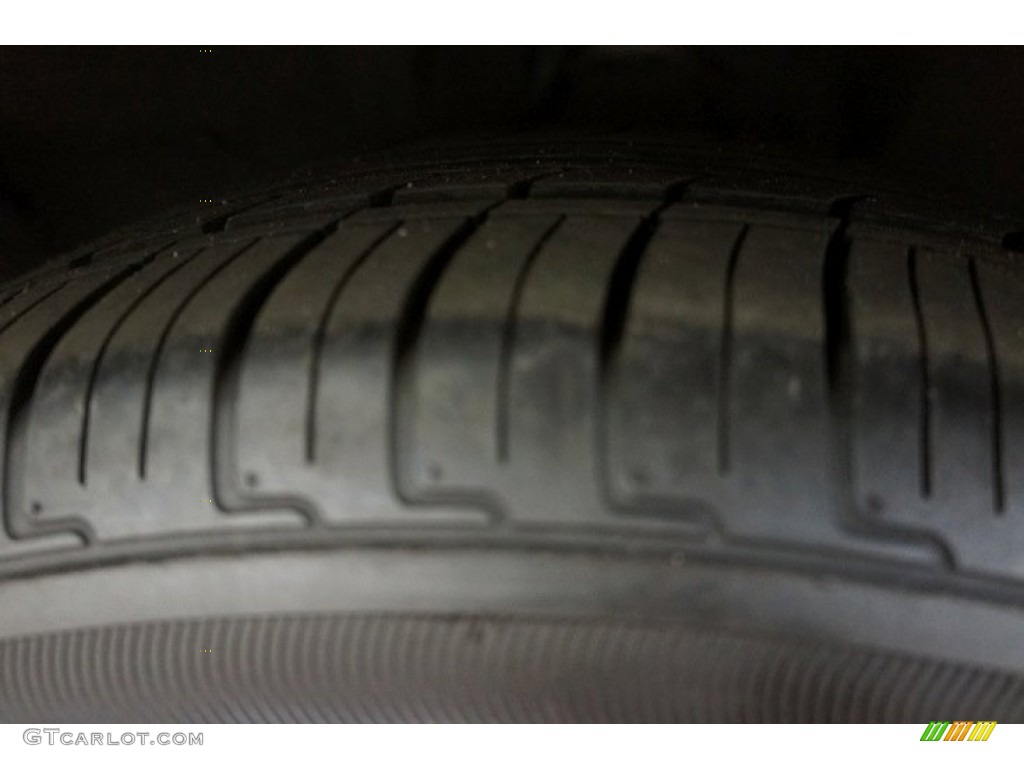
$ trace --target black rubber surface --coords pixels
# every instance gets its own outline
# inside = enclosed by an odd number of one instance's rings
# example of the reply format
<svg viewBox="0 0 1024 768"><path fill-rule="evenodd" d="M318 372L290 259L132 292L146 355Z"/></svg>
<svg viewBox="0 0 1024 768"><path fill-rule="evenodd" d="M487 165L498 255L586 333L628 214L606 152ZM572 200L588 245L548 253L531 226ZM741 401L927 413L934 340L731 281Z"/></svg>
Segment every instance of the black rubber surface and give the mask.
<svg viewBox="0 0 1024 768"><path fill-rule="evenodd" d="M1024 291L1012 227L863 186L654 146L625 148L586 143L563 148L471 147L454 159L423 158L302 183L123 233L45 267L0 292L0 418L4 534L0 538L0 591L67 571L124 568L126 563L261 552L400 548L535 551L601 557L714 558L718 563L879 584L902 595L939 594L989 604L1015 618L1024 597ZM553 600L539 616L515 616L516 596L531 586L512 580L466 615L315 615L299 600L295 619L180 615L166 594L166 623L143 624L127 609L118 624L31 636L28 624L6 623L0 642L0 717L7 719L229 719L789 720L1011 718L1021 711L1016 666L1003 654L927 653L898 640L911 616L883 616L886 651L844 644L841 633L826 631L828 647L778 616L771 635L750 641L742 614L720 627L714 609L666 622L640 598L630 625L611 604L580 625L562 623L570 607ZM225 685L198 716L186 713L196 691L135 711L133 702L162 697L163 680L209 662L190 645L234 630L252 639L255 664L269 664L274 682L244 694L246 656L216 657ZM64 697L60 687L120 644L140 672L129 680L112 668ZM478 616L495 644L476 648L462 684L440 683ZM292 666L341 688L358 669L362 687L330 702L290 681ZM394 634L407 667L372 673L376 648ZM968 713L934 711L968 680L977 697ZM316 637L350 658L349 667L303 656ZM887 669L929 681L897 701ZM660 677L651 699L619 681ZM555 685L553 669L568 677L566 698L545 699ZM740 669L750 678L730 688L720 677ZM786 665L789 696L771 692ZM496 690L486 707L472 698Z"/></svg>
<svg viewBox="0 0 1024 768"><path fill-rule="evenodd" d="M1024 711L1024 679L971 667L828 644L787 642L729 632L586 622L356 615L334 617L285 615L247 619L188 621L111 627L0 642L0 666L9 682L0 718L78 722L804 722L929 721L935 706L998 714L1002 721L1019 719Z"/></svg>

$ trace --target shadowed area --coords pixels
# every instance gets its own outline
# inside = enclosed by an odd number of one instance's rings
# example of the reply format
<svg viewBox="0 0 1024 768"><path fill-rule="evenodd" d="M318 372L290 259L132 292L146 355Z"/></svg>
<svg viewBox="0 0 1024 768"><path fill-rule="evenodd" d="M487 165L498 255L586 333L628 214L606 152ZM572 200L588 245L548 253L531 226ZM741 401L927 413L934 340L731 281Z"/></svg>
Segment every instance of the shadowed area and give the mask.
<svg viewBox="0 0 1024 768"><path fill-rule="evenodd" d="M400 144L471 134L563 131L656 133L683 140L697 137L755 146L764 144L792 155L843 163L868 172L876 171L926 192L979 203L1009 213L1020 212L1018 181L1023 177L1024 61L1019 49L733 48L598 47L588 48L349 48L212 48L1 48L0 61L0 278L13 275L66 248L172 205L217 199L299 168Z"/></svg>

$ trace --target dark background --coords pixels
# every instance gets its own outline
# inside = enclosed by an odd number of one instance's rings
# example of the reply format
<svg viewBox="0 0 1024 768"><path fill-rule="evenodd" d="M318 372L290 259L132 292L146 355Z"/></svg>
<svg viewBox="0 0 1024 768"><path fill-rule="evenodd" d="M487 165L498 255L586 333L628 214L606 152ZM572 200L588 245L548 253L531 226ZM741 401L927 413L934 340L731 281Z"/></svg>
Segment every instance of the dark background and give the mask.
<svg viewBox="0 0 1024 768"><path fill-rule="evenodd" d="M1024 173L1024 50L1015 48L530 48L213 48L0 48L0 276L9 276L111 228L177 204L220 197L316 163L436 137L515 131L646 132L771 146L799 156L853 165L929 192L984 205L1012 215L1022 212L1020 189Z"/></svg>

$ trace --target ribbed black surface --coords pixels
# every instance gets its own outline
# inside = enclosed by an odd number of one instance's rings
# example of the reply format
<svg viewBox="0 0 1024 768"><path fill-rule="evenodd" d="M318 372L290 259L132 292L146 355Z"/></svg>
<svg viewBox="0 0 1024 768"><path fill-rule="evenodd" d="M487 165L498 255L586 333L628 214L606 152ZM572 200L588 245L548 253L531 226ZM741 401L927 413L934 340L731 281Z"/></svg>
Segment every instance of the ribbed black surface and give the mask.
<svg viewBox="0 0 1024 768"><path fill-rule="evenodd" d="M1019 677L995 671L836 645L672 627L524 619L332 615L200 620L114 626L0 641L0 720L44 722L717 722L925 722L936 719L993 719L1013 722L1024 716L1024 683Z"/></svg>

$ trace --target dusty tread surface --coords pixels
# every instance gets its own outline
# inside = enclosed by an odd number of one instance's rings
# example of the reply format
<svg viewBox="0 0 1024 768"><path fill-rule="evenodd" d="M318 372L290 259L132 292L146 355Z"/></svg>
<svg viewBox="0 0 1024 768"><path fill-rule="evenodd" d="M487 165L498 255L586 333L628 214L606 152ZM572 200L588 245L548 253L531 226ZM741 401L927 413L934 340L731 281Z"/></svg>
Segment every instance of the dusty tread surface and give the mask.
<svg viewBox="0 0 1024 768"><path fill-rule="evenodd" d="M0 719L73 720L912 720L962 717L1013 720L1024 714L1014 626L1024 586L1024 278L1013 220L976 218L842 180L725 165L659 145L621 152L582 142L569 153L469 146L460 158L407 157L402 168L367 168L293 183L206 209L172 214L55 260L0 291L0 590L97 574L109 600L122 565L196 567L206 558L267 554L432 553L455 562L454 551L504 554L528 570L526 554L651 566L618 594L587 570L549 595L513 566L503 587L478 579L494 600L470 617L365 612L260 616L168 614L168 622L80 624L43 634L4 628L0 642ZM823 611L772 601L753 617L749 601L728 609L724 581L685 568L699 562L791 576L824 602L837 582L880 590ZM984 603L992 624L964 629L948 654L934 637L924 652L901 636L899 622L919 621L916 638L949 624L925 622L925 597L949 600L930 612L930 622ZM883 624L871 647L847 641L849 615L867 609ZM478 562L428 586L409 577L404 590L448 589L479 572ZM514 615L522 590L556 616ZM583 596L596 615L570 619L567 601ZM978 711L935 713L953 699ZM672 573L692 575L685 591L671 585ZM195 651L208 641L221 650L212 659ZM402 695L378 697L381 679ZM573 672L552 688L551 669ZM478 697L497 686L509 696Z"/></svg>
<svg viewBox="0 0 1024 768"><path fill-rule="evenodd" d="M598 161L596 147L540 155L508 147L501 163L486 159L493 148L457 160L411 159L404 170L363 171L291 185L202 212L170 216L66 256L0 290L0 579L44 578L55 572L218 553L358 547L521 548L750 563L1018 606L1024 598L1024 274L1004 219L969 224L853 183L725 168L656 148ZM781 666L741 639L721 669L677 669L714 687L737 658L783 686L781 700L738 689L705 714L666 692L646 717L672 719L871 719L862 703L896 695L887 687L902 674L938 687L915 701L937 702L951 690L1011 692L984 705L1019 714L1019 682L977 668L851 652L858 678L843 677L843 650L772 650L794 660ZM278 689L240 692L242 711L215 707L214 719L479 719L629 719L610 702L590 710L586 692L549 710L488 710L473 702L420 702L430 686L410 692L411 710L342 710L319 698L267 710L259 701ZM355 632L365 646L386 623L416 654L466 639L428 617L397 620L317 618L179 625L193 641L210 632L246 635L290 670L299 639ZM651 648L652 668L703 657L717 641L647 629L501 627L508 643L480 651L479 664L511 663L535 646L579 636L599 650L586 663L618 665L623 648ZM140 660L171 652L152 628L135 626L0 641L0 663L19 668L23 654L58 667L98 643L126 648ZM15 711L81 713L76 699L60 710L56 677L37 694L18 682ZM114 690L120 671L104 669L82 689ZM922 718L911 699L881 719ZM183 720L186 697L160 712ZM246 688L239 667L216 672Z"/></svg>
<svg viewBox="0 0 1024 768"><path fill-rule="evenodd" d="M751 178L746 202L739 181L680 169L567 163L552 159L479 171L415 168L412 181L348 179L242 202L210 232L111 247L67 270L12 287L1 306L6 441L0 569L22 572L58 562L47 551L130 556L133 541L156 542L173 553L176 538L243 531L344 526L470 527L491 538L513 530L573 530L763 547L766 552L816 552L870 561L878 558L934 573L1014 581L1024 575L1020 450L1017 358L1022 325L1014 255L982 241L947 243L858 220L859 195L827 196L820 182L784 185L771 197L771 179Z"/></svg>
<svg viewBox="0 0 1024 768"><path fill-rule="evenodd" d="M702 178L687 199L687 173L603 167L500 169L484 182L434 170L413 181L339 196L315 189L253 205L219 223L224 231L92 258L83 273L54 275L11 291L3 301L5 431L2 566L29 570L46 550L129 551L132 541L158 538L173 549L175 536L266 526L474 525L491 537L508 528L554 526L751 544L774 550L814 550L1007 580L1024 576L1019 465L1015 365L1021 330L1013 255L982 244L941 248L930 232L920 242L856 221L856 201L842 217L826 197L813 213L752 181L750 203L737 203L736 181ZM828 360L838 353L849 358L838 375ZM850 338L836 336L837 311Z"/></svg>

